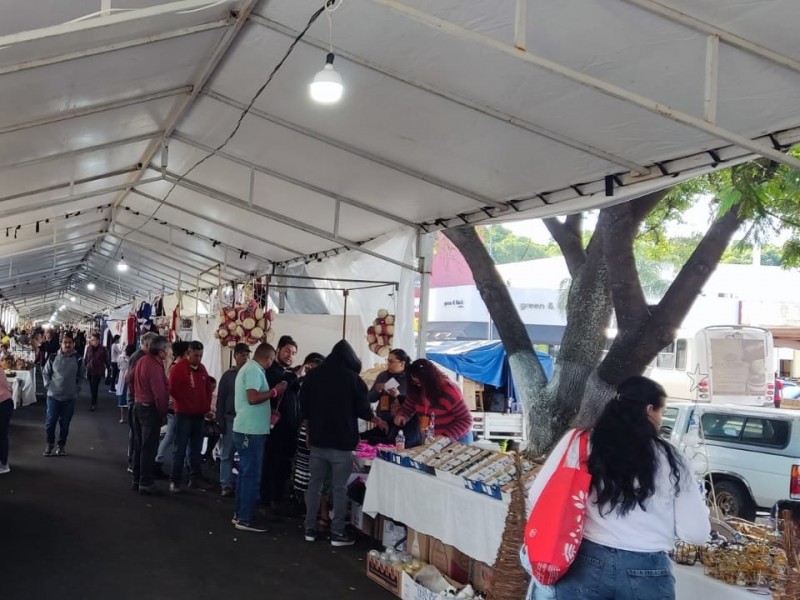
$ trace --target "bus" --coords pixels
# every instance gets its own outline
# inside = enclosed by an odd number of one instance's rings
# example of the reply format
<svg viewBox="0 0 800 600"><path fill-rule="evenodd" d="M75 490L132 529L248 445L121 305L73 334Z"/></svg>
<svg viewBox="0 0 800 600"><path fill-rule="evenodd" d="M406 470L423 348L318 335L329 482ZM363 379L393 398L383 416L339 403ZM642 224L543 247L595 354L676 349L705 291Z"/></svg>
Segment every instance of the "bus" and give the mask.
<svg viewBox="0 0 800 600"><path fill-rule="evenodd" d="M739 325L715 325L701 329L692 337L681 331L674 341L660 352L644 374L664 385L669 399L719 404L732 404L754 406L772 406L774 393L774 346L772 334L764 328Z"/></svg>

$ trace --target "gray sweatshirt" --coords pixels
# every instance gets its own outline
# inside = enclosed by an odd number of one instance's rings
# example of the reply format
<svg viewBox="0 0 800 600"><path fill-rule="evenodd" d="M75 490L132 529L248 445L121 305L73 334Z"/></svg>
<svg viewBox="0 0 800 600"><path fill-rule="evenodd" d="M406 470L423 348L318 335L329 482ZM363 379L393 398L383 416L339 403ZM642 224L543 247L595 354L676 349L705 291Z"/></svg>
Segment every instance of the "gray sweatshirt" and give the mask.
<svg viewBox="0 0 800 600"><path fill-rule="evenodd" d="M48 395L59 401L76 400L80 392L80 374L78 356L76 352L66 355L60 350L53 358L45 363L42 374L45 387Z"/></svg>

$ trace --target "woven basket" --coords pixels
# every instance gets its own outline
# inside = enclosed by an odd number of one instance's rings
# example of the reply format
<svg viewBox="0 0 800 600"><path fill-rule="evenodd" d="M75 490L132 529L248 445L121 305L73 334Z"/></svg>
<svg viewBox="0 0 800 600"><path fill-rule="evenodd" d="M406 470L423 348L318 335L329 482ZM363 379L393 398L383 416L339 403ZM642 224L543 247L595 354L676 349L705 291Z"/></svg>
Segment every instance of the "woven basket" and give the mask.
<svg viewBox="0 0 800 600"><path fill-rule="evenodd" d="M524 540L524 532L526 521L525 493L522 481L522 471L520 457L516 456L517 477L511 493L511 499L501 543L494 565L492 584L487 596L488 600L524 600L528 591L529 577L520 563L519 552Z"/></svg>

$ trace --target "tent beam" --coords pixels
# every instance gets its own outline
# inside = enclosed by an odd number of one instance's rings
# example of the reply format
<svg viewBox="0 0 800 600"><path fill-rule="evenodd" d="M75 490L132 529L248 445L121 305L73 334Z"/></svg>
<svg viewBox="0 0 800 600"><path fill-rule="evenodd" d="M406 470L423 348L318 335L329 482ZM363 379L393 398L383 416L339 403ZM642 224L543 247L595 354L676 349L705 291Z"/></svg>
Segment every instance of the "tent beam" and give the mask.
<svg viewBox="0 0 800 600"><path fill-rule="evenodd" d="M633 161L584 142L497 109L480 101L447 91L430 84L421 82L383 65L378 64L345 49L335 46L334 51L336 55L362 67L443 99L510 125L619 166L642 175L648 174L649 168ZM263 16L254 15L250 18L254 23L294 39L300 32ZM306 34L301 41L326 52L329 48L329 43ZM279 125L285 125L282 120L271 116L270 120Z"/></svg>
<svg viewBox="0 0 800 600"><path fill-rule="evenodd" d="M509 210L507 206L486 196L441 179L435 176L398 163L392 160L357 147L277 116L257 108L252 108L249 114L328 145L405 175L466 198L501 211ZM247 105L234 99L209 89L203 95L239 110L244 110Z"/></svg>
<svg viewBox="0 0 800 600"><path fill-rule="evenodd" d="M73 180L23 192L0 197L0 203L63 189L67 188L71 190L76 185L80 185L131 173L139 168L135 166L131 166L111 172L102 173L77 180ZM34 208L28 207L25 212L30 212ZM3 218L8 213L3 213Z"/></svg>
<svg viewBox="0 0 800 600"><path fill-rule="evenodd" d="M87 116L131 106L190 93L192 88L187 85L158 91L146 94L140 94L126 97L114 101L84 106L76 109L63 111L28 121L0 127L0 135L27 130L45 125L57 123L81 117Z"/></svg>
<svg viewBox="0 0 800 600"><path fill-rule="evenodd" d="M800 74L800 61L791 58L732 33L653 0L620 0L646 11L705 34L717 36L724 43L794 71Z"/></svg>
<svg viewBox="0 0 800 600"><path fill-rule="evenodd" d="M719 44L720 40L719 36L713 35L707 37L705 70L704 79L704 119L710 123L716 123L718 102L719 55Z"/></svg>
<svg viewBox="0 0 800 600"><path fill-rule="evenodd" d="M54 243L44 246L39 246L18 251L4 252L3 253L2 259L6 259L41 252L43 249L54 248L71 245L76 245L91 242L105 235L105 232L101 232L92 235L76 239L71 239L66 241Z"/></svg>
<svg viewBox="0 0 800 600"><path fill-rule="evenodd" d="M105 143L64 152L52 154L15 163L9 163L4 165L0 165L0 171L41 165L49 162L71 158L84 154L106 150L122 146L152 139L161 135L160 131L152 132L112 141Z"/></svg>
<svg viewBox="0 0 800 600"><path fill-rule="evenodd" d="M330 233L268 209L257 206L250 206L246 201L221 191L186 178L181 179L174 174L168 173L167 180L187 189L251 213L256 214L309 234L369 255L413 271L417 270L414 266L370 250L361 246L362 242L358 242L335 236Z"/></svg>
<svg viewBox="0 0 800 600"><path fill-rule="evenodd" d="M212 218L202 214L185 208L168 200L163 200L134 188L131 193L182 212L194 218L206 221L220 227L249 238L253 238L253 231L247 231L236 227L228 223L216 221ZM274 247L294 255L301 255L302 252L266 239L255 238L260 242ZM264 259L267 262L273 262L272 260Z"/></svg>
<svg viewBox="0 0 800 600"><path fill-rule="evenodd" d="M253 172L257 171L261 173L334 200L346 204L414 229L418 228L417 224L402 217L388 212L355 199L350 198L307 182L279 172L269 168L238 157L223 150L215 152L215 156L248 168ZM171 138L192 147L210 153L215 149L186 135L176 132ZM253 204L251 198L249 204Z"/></svg>
<svg viewBox="0 0 800 600"><path fill-rule="evenodd" d="M684 112L680 111L651 99L600 79L575 70L553 61L527 51L521 51L513 46L478 32L470 30L446 20L393 0L370 0L375 3L385 7L414 21L436 30L501 52L620 101L643 109L662 117L703 132L715 138L723 140L762 156L795 169L800 169L800 160L773 148Z"/></svg>

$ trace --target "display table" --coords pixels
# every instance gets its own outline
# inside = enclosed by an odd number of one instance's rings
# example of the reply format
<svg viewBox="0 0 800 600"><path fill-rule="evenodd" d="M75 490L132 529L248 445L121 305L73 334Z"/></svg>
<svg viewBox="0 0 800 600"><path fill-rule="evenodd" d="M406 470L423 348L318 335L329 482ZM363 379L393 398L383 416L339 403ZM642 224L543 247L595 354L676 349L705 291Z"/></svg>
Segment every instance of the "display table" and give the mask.
<svg viewBox="0 0 800 600"><path fill-rule="evenodd" d="M36 392L36 385L35 370L26 371L22 370L16 371L16 377L8 379L12 386L12 397L15 408L32 404L37 403Z"/></svg>
<svg viewBox="0 0 800 600"><path fill-rule="evenodd" d="M438 479L434 476L393 464L383 460L374 460L367 482L367 489L363 507L364 512L373 516L379 514L401 522L423 534L430 535L455 548L474 559L492 565L495 560L501 541L508 509L507 503Z"/></svg>
<svg viewBox="0 0 800 600"><path fill-rule="evenodd" d="M683 600L701 599L706 600L755 600L761 597L772 597L768 594L765 595L762 591L730 585L705 575L702 565L688 566L673 564L673 571L676 581L676 599Z"/></svg>

